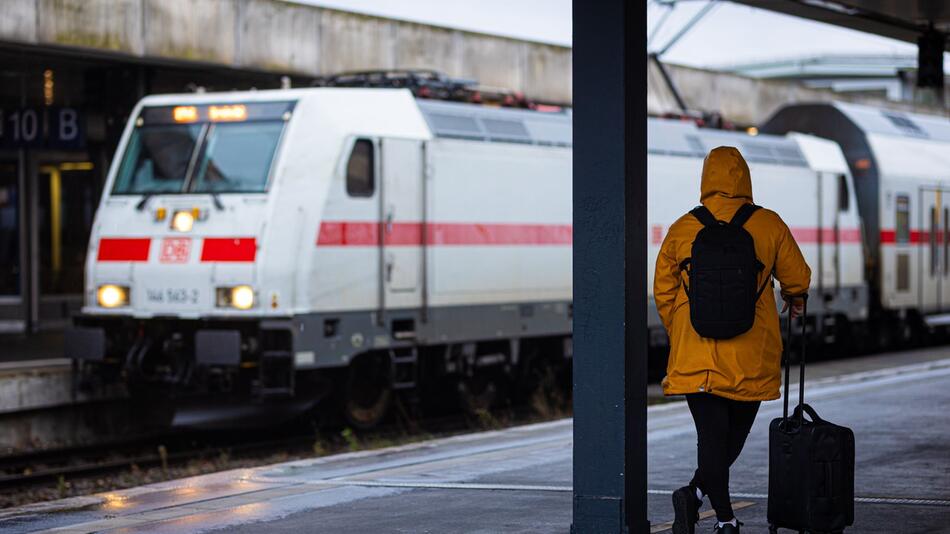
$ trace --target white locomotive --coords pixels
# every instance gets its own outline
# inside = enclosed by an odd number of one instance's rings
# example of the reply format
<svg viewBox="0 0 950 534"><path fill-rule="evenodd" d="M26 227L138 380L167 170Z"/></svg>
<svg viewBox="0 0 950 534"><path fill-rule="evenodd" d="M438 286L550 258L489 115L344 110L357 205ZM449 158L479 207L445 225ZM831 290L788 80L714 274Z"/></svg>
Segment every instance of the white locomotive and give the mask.
<svg viewBox="0 0 950 534"><path fill-rule="evenodd" d="M176 399L199 394L238 403L253 399L318 398L335 389L351 424L370 427L384 415L393 391L457 377L468 403L490 404L498 394L500 377L535 368L543 355L568 355L571 324L571 121L568 113L543 113L415 99L408 90L319 88L311 89L146 97L135 109L110 170L88 249L85 305L76 327L67 333L67 356L120 370L137 389L153 385L175 391Z"/></svg>
<svg viewBox="0 0 950 534"><path fill-rule="evenodd" d="M489 407L508 387L520 391L536 386L540 374L570 370L572 308L572 136L570 111L542 112L416 98L406 89L317 88L292 90L153 96L143 99L134 110L110 170L88 248L85 307L67 334L66 356L82 362L86 373L126 381L135 392L156 389L178 403L194 397L230 406L293 406L292 411L332 400L353 426L368 427L381 421L397 391L457 393L469 408ZM649 120L649 256L652 265L668 225L698 203L701 163L708 150L720 145L737 146L750 163L755 201L783 215L812 267L815 332L839 338L897 300L864 279L879 244L872 241L867 254L859 212L868 222L865 187L852 181L851 172L862 164L832 141L804 134L758 135L703 129L685 121ZM943 197L930 186L903 195L882 191L882 201L898 218L896 242L913 241L911 200ZM905 279L922 269L922 256L896 260L897 271L885 270L883 280L934 293ZM931 245L932 271L947 274L949 231L943 230L942 253ZM654 344L662 345L666 338L651 303L649 324ZM835 132L777 125L772 129L810 131L828 138ZM927 311L929 303L909 300L899 305ZM929 150L929 158L945 159L950 151ZM945 212L933 221L950 221Z"/></svg>

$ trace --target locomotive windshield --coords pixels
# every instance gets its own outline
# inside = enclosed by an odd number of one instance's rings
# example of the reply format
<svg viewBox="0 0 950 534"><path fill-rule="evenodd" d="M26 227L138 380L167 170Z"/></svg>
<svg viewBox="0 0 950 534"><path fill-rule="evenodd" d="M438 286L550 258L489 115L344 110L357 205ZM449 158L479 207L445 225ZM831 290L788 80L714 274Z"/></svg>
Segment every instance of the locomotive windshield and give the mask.
<svg viewBox="0 0 950 534"><path fill-rule="evenodd" d="M228 124L215 124L207 136L206 145L192 181L192 192L260 192L265 190L270 167L283 128L284 122L264 122Z"/></svg>
<svg viewBox="0 0 950 534"><path fill-rule="evenodd" d="M202 127L198 125L158 125L137 128L128 143L113 192L118 194L175 193L182 191L191 157L197 145L198 138L202 131Z"/></svg>
<svg viewBox="0 0 950 534"><path fill-rule="evenodd" d="M112 193L117 194L221 193L256 193L266 191L270 168L293 103L279 102L241 105L157 107L145 108L140 116L124 153Z"/></svg>

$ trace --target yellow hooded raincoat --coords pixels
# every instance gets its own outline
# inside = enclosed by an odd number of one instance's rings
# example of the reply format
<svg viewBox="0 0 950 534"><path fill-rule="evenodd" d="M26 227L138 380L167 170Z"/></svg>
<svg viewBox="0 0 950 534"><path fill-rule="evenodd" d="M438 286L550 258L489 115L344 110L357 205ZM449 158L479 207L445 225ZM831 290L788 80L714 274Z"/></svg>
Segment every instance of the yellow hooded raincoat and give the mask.
<svg viewBox="0 0 950 534"><path fill-rule="evenodd" d="M778 399L781 382L781 341L778 312L773 291L765 290L757 303L755 323L750 330L732 339L717 340L700 337L692 328L688 300L683 282L688 280L680 268L681 261L691 256L692 242L703 224L687 213L671 226L661 247L655 268L654 293L657 309L670 337L670 352L667 375L663 381L664 392L668 395L704 392L736 400L750 401ZM757 258L765 265L759 280L761 286L772 271L780 283L782 295L786 297L804 294L808 290L811 273L788 227L776 213L766 209L758 209L743 227L753 236ZM732 147L720 147L711 151L704 161L701 188L701 201L718 220L729 221L741 205L753 201L749 168L738 150Z"/></svg>

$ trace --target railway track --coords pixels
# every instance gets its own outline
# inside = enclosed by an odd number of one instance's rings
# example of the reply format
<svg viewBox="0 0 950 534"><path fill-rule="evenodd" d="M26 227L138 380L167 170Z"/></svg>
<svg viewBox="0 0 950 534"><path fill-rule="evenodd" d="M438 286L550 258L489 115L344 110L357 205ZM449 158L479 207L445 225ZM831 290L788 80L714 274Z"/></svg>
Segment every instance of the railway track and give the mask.
<svg viewBox="0 0 950 534"><path fill-rule="evenodd" d="M166 471L194 460L226 458L222 470L230 461L267 457L280 453L308 455L315 454L315 444L319 443L329 453L396 444L423 438L436 437L484 428L485 421L459 414L388 425L368 433L354 433L349 429L302 433L288 432L284 435L263 440L247 438L246 433L228 432L180 432L172 434L153 434L73 447L40 450L0 456L0 492L8 492L84 478L103 477L136 468L143 469L159 467ZM507 421L495 424L500 427L523 423L529 420L528 410L513 409Z"/></svg>
<svg viewBox="0 0 950 534"><path fill-rule="evenodd" d="M49 450L0 458L0 491L69 479L106 475L130 469L134 466L141 468L161 467L165 469L193 460L212 457L225 452L230 456L256 452L278 451L280 447L293 447L302 448L308 443L312 447L314 436L227 444L202 441L190 446L179 441L159 438L139 439L129 442L100 444L95 446Z"/></svg>
<svg viewBox="0 0 950 534"><path fill-rule="evenodd" d="M82 467L91 468L91 459L81 464L76 464L77 459L98 457L100 461L96 462L105 468L105 464L115 464L115 460L109 462L105 460L105 456L120 448L130 448L137 445L144 446L150 438L158 439L158 435L149 437L128 438L100 443L78 446L35 450L0 456L0 490L23 484L29 484L49 480L54 480L63 475L82 472Z"/></svg>

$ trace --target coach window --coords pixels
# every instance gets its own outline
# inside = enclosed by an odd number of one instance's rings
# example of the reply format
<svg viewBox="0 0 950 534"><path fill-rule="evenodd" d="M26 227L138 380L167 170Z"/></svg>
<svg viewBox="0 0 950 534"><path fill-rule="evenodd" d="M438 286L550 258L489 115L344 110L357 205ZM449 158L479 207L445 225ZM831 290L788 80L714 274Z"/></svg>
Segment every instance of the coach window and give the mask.
<svg viewBox="0 0 950 534"><path fill-rule="evenodd" d="M930 269L930 275L931 277L935 276L938 265L937 244L937 221L938 213L936 207L930 207L930 229L929 234L930 256L931 260Z"/></svg>
<svg viewBox="0 0 950 534"><path fill-rule="evenodd" d="M348 195L355 197L372 197L375 189L375 182L374 147L372 141L367 139L357 139L349 157L346 170L346 188Z"/></svg>
<svg viewBox="0 0 950 534"><path fill-rule="evenodd" d="M942 234L943 256L943 276L946 277L948 272L950 269L950 256L947 255L950 253L950 208L944 206L943 211L943 230Z"/></svg>
<svg viewBox="0 0 950 534"><path fill-rule="evenodd" d="M895 243L904 244L908 243L910 239L909 216L909 197L905 195L901 195L896 198L895 233Z"/></svg>
<svg viewBox="0 0 950 534"><path fill-rule="evenodd" d="M849 191L847 183L847 177L843 174L838 174L838 212L847 212L850 206L849 197Z"/></svg>

